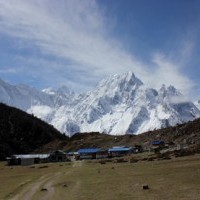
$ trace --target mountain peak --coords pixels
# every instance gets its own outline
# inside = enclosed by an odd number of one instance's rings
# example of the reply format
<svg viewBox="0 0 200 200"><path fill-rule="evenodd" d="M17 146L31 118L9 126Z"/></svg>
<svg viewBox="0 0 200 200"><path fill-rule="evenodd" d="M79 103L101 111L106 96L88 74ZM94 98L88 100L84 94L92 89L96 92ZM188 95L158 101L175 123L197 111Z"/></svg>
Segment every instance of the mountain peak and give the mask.
<svg viewBox="0 0 200 200"><path fill-rule="evenodd" d="M55 95L55 90L53 88L49 87L44 89L41 91L50 95Z"/></svg>
<svg viewBox="0 0 200 200"><path fill-rule="evenodd" d="M43 89L42 92L46 93L50 95L54 95L58 94L56 95L66 96L73 95L74 93L74 92L70 90L67 86L64 85L60 87L56 90L50 87L48 88Z"/></svg>
<svg viewBox="0 0 200 200"><path fill-rule="evenodd" d="M171 86L165 86L167 85L163 84L159 91L160 93L163 97L178 96L182 96L182 95L179 90L177 90L174 86L170 85Z"/></svg>
<svg viewBox="0 0 200 200"><path fill-rule="evenodd" d="M74 92L70 90L67 86L63 85L57 89L57 93L65 95L69 95L74 94Z"/></svg>
<svg viewBox="0 0 200 200"><path fill-rule="evenodd" d="M136 83L143 84L141 80L137 78L133 72L129 71L130 72L125 72L121 74L114 74L116 75L112 76L112 79L115 79L128 82L130 83L134 83L134 84Z"/></svg>
<svg viewBox="0 0 200 200"><path fill-rule="evenodd" d="M126 90L124 91L130 90L132 89L140 86L143 85L142 81L135 76L133 72L125 72L127 73L117 74L113 75L115 76L111 76L108 78L104 79L99 83L98 87L106 87L111 89L112 90L116 90L116 88L120 89L120 91Z"/></svg>

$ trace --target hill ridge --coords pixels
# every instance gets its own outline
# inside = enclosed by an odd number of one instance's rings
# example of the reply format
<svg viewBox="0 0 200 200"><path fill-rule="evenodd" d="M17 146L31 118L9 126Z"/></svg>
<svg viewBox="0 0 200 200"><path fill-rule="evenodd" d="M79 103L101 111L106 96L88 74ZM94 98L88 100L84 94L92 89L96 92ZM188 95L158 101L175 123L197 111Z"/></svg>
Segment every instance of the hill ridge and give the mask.
<svg viewBox="0 0 200 200"><path fill-rule="evenodd" d="M52 141L56 139L67 139L67 137L63 135L51 125L48 124L40 119L37 118L32 115L28 114L25 112L13 107L8 106L4 104L0 103L0 156L0 160L5 159L5 157L10 155L14 153L15 154L20 153L29 153Z"/></svg>

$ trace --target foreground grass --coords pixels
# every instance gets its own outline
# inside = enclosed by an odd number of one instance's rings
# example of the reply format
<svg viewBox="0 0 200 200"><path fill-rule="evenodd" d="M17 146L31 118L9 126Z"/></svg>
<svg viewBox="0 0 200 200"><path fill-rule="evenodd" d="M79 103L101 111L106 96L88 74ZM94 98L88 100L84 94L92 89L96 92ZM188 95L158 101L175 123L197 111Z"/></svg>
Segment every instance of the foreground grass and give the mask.
<svg viewBox="0 0 200 200"><path fill-rule="evenodd" d="M144 162L132 163L110 163L102 164L95 162L79 161L71 164L65 163L45 164L46 168L41 165L35 165L34 168L28 167L13 167L5 166L5 162L0 164L0 199L18 199L22 200L25 199L36 200L40 199L57 200L63 199L74 200L121 200L140 199L157 200L168 199L172 200L177 199L185 200L192 199L200 199L200 155L193 156L163 161ZM148 184L150 188L149 190L142 190L142 184ZM48 190L41 191L42 187Z"/></svg>

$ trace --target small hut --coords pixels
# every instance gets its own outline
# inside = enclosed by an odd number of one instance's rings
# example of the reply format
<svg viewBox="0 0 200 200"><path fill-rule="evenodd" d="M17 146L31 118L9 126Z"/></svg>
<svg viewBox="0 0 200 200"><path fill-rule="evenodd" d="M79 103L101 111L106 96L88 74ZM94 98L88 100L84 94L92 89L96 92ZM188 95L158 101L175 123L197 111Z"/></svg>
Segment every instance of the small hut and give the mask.
<svg viewBox="0 0 200 200"><path fill-rule="evenodd" d="M155 152L155 153L159 153L161 149L162 150L165 146L165 142L161 140L154 140L156 141L152 141L151 146L151 150Z"/></svg>
<svg viewBox="0 0 200 200"><path fill-rule="evenodd" d="M53 162L64 162L68 160L67 158L67 154L63 151L61 150L58 150L54 151L54 152L50 154L50 161Z"/></svg>

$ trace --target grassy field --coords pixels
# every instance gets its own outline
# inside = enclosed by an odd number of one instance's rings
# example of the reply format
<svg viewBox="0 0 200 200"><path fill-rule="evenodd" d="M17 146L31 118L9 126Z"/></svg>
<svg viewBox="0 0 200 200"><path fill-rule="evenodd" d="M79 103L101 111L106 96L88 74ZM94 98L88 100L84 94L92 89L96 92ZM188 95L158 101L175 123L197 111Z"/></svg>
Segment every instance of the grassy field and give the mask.
<svg viewBox="0 0 200 200"><path fill-rule="evenodd" d="M143 200L166 200L164 199L174 200L178 199L185 200L195 200L200 199L200 155L193 156L185 157L162 161L143 161L136 163L119 163L107 162L106 164L102 164L92 161L78 161L70 163L65 163L43 164L31 166L13 166L15 167L7 166L6 167L4 162L0 163L0 199L25 200L52 200L59 200L63 199L72 200L128 200L132 199ZM141 189L143 184L148 184L150 189L146 190Z"/></svg>

